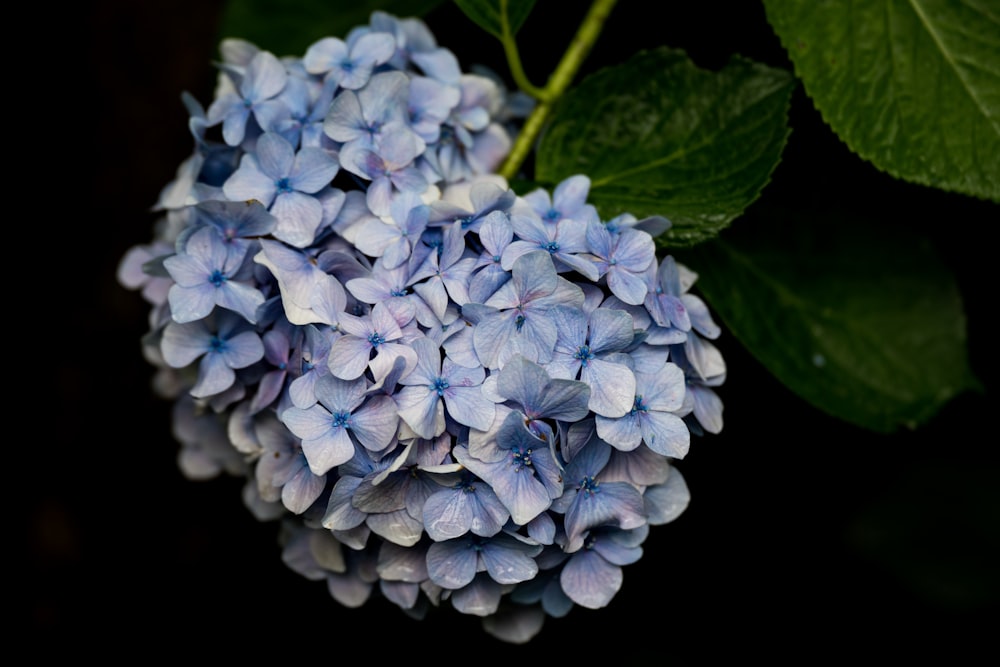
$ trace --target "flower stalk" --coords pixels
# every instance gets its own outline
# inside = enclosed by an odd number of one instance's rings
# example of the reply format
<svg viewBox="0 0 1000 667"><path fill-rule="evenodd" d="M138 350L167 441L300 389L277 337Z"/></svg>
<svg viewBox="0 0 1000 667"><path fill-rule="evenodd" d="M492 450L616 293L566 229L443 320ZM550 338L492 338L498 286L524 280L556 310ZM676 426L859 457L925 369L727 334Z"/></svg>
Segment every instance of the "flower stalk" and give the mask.
<svg viewBox="0 0 1000 667"><path fill-rule="evenodd" d="M529 154L555 103L569 86L602 31L605 21L618 0L595 0L566 51L544 87L540 90L527 79L510 26L506 10L506 1L502 0L501 17L503 35L502 42L512 77L519 89L535 98L539 102L520 131L508 156L498 171L508 180L514 177Z"/></svg>

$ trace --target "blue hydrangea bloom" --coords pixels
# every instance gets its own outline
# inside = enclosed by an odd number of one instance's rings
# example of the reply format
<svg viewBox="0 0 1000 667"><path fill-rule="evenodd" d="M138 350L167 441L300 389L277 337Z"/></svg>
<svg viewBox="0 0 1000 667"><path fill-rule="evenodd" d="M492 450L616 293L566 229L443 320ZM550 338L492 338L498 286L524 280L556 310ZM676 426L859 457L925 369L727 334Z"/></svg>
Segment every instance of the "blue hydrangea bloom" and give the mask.
<svg viewBox="0 0 1000 667"><path fill-rule="evenodd" d="M129 248L118 265L118 281L149 305L148 330L141 350L154 369L152 389L173 404L171 428L179 444L178 466L191 480L227 475L244 477L243 501L255 519L280 525L281 560L294 572L325 585L334 601L353 608L379 596L417 619L443 608L481 618L484 631L506 642L525 643L542 630L546 618L608 606L624 583L624 567L640 559L647 534L683 515L691 495L677 465L697 437L721 432L726 365L718 343L722 330L695 289L697 274L658 249L654 239L671 225L663 216L638 219L625 211L605 221L588 198L592 182L582 173L520 195L496 172L524 116L524 106L493 77L467 71L421 20L378 12L346 36L317 39L304 55L279 58L241 39L223 41L215 97L206 108L184 93L194 147L149 211L156 217L151 241Z"/></svg>

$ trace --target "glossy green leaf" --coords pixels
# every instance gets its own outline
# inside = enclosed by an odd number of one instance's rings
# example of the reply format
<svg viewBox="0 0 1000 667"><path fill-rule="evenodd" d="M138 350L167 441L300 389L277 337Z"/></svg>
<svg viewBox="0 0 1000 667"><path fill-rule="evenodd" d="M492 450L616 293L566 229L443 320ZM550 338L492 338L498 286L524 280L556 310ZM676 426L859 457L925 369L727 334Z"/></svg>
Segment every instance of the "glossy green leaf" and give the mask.
<svg viewBox="0 0 1000 667"><path fill-rule="evenodd" d="M796 211L794 215L749 216L714 241L689 250L683 261L700 275L695 284L715 312L747 350L785 386L821 410L856 425L881 433L920 426L958 393L981 387L969 367L965 313L957 281L924 236L860 216Z"/></svg>
<svg viewBox="0 0 1000 667"><path fill-rule="evenodd" d="M907 181L1000 201L1000 7L995 0L797 0L764 0L768 19L786 48L805 89L830 127L854 152L887 173Z"/></svg>
<svg viewBox="0 0 1000 667"><path fill-rule="evenodd" d="M455 3L470 20L499 39L503 37L502 19L506 15L511 35L516 34L534 6L536 0L454 0Z"/></svg>
<svg viewBox="0 0 1000 667"><path fill-rule="evenodd" d="M590 200L606 219L627 211L639 217L662 214L674 223L661 240L673 247L693 245L717 234L757 198L777 165L789 133L787 111L795 80L789 73L735 56L720 72L698 69L682 51L662 48L638 53L623 64L598 71L584 80L561 101L542 137L537 152L536 180L553 184L579 172L591 177Z"/></svg>
<svg viewBox="0 0 1000 667"><path fill-rule="evenodd" d="M374 11L382 11L401 19L422 16L444 0L359 0L349 3L327 0L229 0L222 14L220 28L220 38L234 37L244 39L279 56L302 56L310 45L321 38L331 36L343 39L355 27L368 24Z"/></svg>

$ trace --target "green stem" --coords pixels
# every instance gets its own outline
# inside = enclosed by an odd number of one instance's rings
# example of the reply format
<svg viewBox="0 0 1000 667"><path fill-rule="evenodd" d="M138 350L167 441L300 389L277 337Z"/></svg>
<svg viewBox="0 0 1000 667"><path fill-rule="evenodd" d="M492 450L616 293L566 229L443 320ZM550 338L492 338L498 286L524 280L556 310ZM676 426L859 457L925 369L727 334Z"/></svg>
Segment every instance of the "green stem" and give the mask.
<svg viewBox="0 0 1000 667"><path fill-rule="evenodd" d="M520 131L511 150L499 171L500 175L509 180L515 176L530 152L555 102L567 89L602 31L604 22L618 0L594 0L570 45L550 77L544 89L538 89L527 80L506 15L506 1L502 2L501 16L504 48L513 79L520 89L539 101Z"/></svg>

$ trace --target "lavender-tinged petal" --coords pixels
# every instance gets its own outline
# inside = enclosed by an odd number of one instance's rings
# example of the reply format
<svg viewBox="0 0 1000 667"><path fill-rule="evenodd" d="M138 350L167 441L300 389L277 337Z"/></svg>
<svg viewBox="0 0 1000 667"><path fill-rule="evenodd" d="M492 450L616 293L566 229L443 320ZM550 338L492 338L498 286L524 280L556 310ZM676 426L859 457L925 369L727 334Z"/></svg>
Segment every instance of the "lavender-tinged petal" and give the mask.
<svg viewBox="0 0 1000 667"><path fill-rule="evenodd" d="M346 142L367 136L366 132L361 129L367 125L358 96L353 91L347 91L334 97L323 123L324 132L332 139L337 142Z"/></svg>
<svg viewBox="0 0 1000 667"><path fill-rule="evenodd" d="M221 355L229 367L236 369L244 368L264 358L264 347L259 335L254 331L244 331L228 338L223 351Z"/></svg>
<svg viewBox="0 0 1000 667"><path fill-rule="evenodd" d="M360 608L370 599L373 588L372 583L351 575L328 574L326 578L328 591L335 601L347 608Z"/></svg>
<svg viewBox="0 0 1000 667"><path fill-rule="evenodd" d="M366 522L373 532L389 542L405 547L412 547L418 543L423 534L423 526L420 521L410 516L405 509L381 514L373 514L369 516Z"/></svg>
<svg viewBox="0 0 1000 667"><path fill-rule="evenodd" d="M535 478L529 468L523 468L516 470L508 462L506 471L502 474L494 474L489 482L497 496L510 512L512 520L522 526L550 507L551 497L543 484Z"/></svg>
<svg viewBox="0 0 1000 667"><path fill-rule="evenodd" d="M352 414L351 421L351 429L360 443L366 448L372 451L380 451L386 448L392 441L398 426L398 417L393 399L386 395L377 395L369 398L361 408Z"/></svg>
<svg viewBox="0 0 1000 667"><path fill-rule="evenodd" d="M588 406L595 414L611 418L622 417L632 409L636 392L636 381L633 372L626 366L615 363L611 363L596 358L590 360L581 373L581 380L588 384L591 390Z"/></svg>
<svg viewBox="0 0 1000 667"><path fill-rule="evenodd" d="M362 524L367 519L367 514L355 508L352 502L355 492L363 479L358 477L344 476L338 479L331 492L326 511L321 522L323 527L332 530L349 530Z"/></svg>
<svg viewBox="0 0 1000 667"><path fill-rule="evenodd" d="M317 404L305 409L293 407L287 408L281 415L281 420L294 435L305 440L315 440L331 429L331 416L329 411Z"/></svg>
<svg viewBox="0 0 1000 667"><path fill-rule="evenodd" d="M717 434L721 432L723 427L723 403L721 399L713 390L696 385L688 386L688 392L693 396L694 402L693 414L706 432Z"/></svg>
<svg viewBox="0 0 1000 667"><path fill-rule="evenodd" d="M206 354L202 359L199 365L199 372L197 381L189 393L196 398L203 398L218 394L230 388L235 381L235 373L219 354Z"/></svg>
<svg viewBox="0 0 1000 667"><path fill-rule="evenodd" d="M621 268L613 268L607 272L607 284L612 293L626 303L632 305L640 305L644 303L647 293L647 286L644 280L639 276Z"/></svg>
<svg viewBox="0 0 1000 667"><path fill-rule="evenodd" d="M301 514L308 510L321 495L326 485L326 477L313 474L307 467L302 467L293 478L283 485L281 495L282 502L286 508L294 514Z"/></svg>
<svg viewBox="0 0 1000 667"><path fill-rule="evenodd" d="M331 182L339 170L339 165L336 159L331 156L329 152L323 149L306 147L299 150L295 157L293 166L289 175L291 184L296 190L310 194L317 193Z"/></svg>
<svg viewBox="0 0 1000 667"><path fill-rule="evenodd" d="M437 279L432 279L425 282L417 284L413 286L414 291L424 300L439 319L443 319L449 302L448 294L442 281Z"/></svg>
<svg viewBox="0 0 1000 667"><path fill-rule="evenodd" d="M488 368L495 368L499 366L498 361L504 348L508 345L515 334L515 324L513 318L501 313L496 313L488 316L482 321L475 325L473 332L473 342L476 354L481 363Z"/></svg>
<svg viewBox="0 0 1000 667"><path fill-rule="evenodd" d="M281 127L281 123L291 118L291 110L288 105L281 99L272 99L256 103L253 110L253 114L259 126L266 132L275 131Z"/></svg>
<svg viewBox="0 0 1000 667"><path fill-rule="evenodd" d="M420 583L427 579L428 575L426 563L426 550L419 548L408 548L392 543L387 543L379 549L377 564L378 573L385 580L413 583Z"/></svg>
<svg viewBox="0 0 1000 667"><path fill-rule="evenodd" d="M228 199L235 201L243 201L256 200L265 206L270 206L277 192L277 188L274 177L268 175L261 171L254 154L247 153L242 157L239 168L226 180L222 187L223 192Z"/></svg>
<svg viewBox="0 0 1000 667"><path fill-rule="evenodd" d="M539 414L549 418L568 422L577 421L587 416L591 391L589 386L583 382L556 378L551 380L545 385L543 393L538 402L532 406Z"/></svg>
<svg viewBox="0 0 1000 667"><path fill-rule="evenodd" d="M643 497L634 486L625 482L602 482L593 494L583 489L577 493L575 501L568 508L565 518L565 526L568 537L572 540L579 536L585 531L599 526L612 525L622 529L631 529L643 525L646 521Z"/></svg>
<svg viewBox="0 0 1000 667"><path fill-rule="evenodd" d="M692 328L704 337L710 339L717 339L721 334L721 328L715 323L707 306L703 300L697 296L692 294L685 294L681 297L687 309Z"/></svg>
<svg viewBox="0 0 1000 667"><path fill-rule="evenodd" d="M469 532L473 521L476 499L474 494L480 492L479 488L472 492L467 491L462 487L440 490L426 499L422 513L424 526L429 537L436 542L440 542L459 537ZM481 488L487 488L484 483Z"/></svg>
<svg viewBox="0 0 1000 667"><path fill-rule="evenodd" d="M491 635L510 644L519 645L527 644L530 640L537 636L542 629L547 615L560 618L561 614L550 611L551 607L545 609L534 606L511 605L507 608L499 610L482 619L483 628Z"/></svg>
<svg viewBox="0 0 1000 667"><path fill-rule="evenodd" d="M683 458L688 452L690 444L690 432L683 419L671 413L650 411L642 415L640 422L643 440L648 447L655 452L667 456L679 459Z"/></svg>
<svg viewBox="0 0 1000 667"><path fill-rule="evenodd" d="M665 483L646 488L643 494L649 525L663 525L673 521L685 511L690 502L691 496L686 481L678 469L672 467L670 475Z"/></svg>
<svg viewBox="0 0 1000 667"><path fill-rule="evenodd" d="M274 232L274 236L296 247L303 248L311 245L315 238L316 232L322 221L322 206L318 200L311 196L295 191L280 193L275 199L270 210L279 221Z"/></svg>
<svg viewBox="0 0 1000 667"><path fill-rule="evenodd" d="M726 374L726 364L718 348L707 340L698 336L690 335L685 342L684 351L686 357L700 377L705 380Z"/></svg>
<svg viewBox="0 0 1000 667"><path fill-rule="evenodd" d="M437 393L432 391L426 386L406 386L395 397L400 418L419 436L427 440L443 433L446 425L444 411L444 405Z"/></svg>
<svg viewBox="0 0 1000 667"><path fill-rule="evenodd" d="M347 44L341 39L334 37L325 37L311 44L307 49L303 57L303 64L307 72L314 74L324 74L345 59L348 54Z"/></svg>
<svg viewBox="0 0 1000 667"><path fill-rule="evenodd" d="M599 437L617 449L624 451L630 451L636 449L642 443L642 432L639 422L638 412L615 419L603 417L599 415L595 417L596 428Z"/></svg>
<svg viewBox="0 0 1000 667"><path fill-rule="evenodd" d="M680 409L683 405L685 390L684 374L680 367L673 363L669 362L655 372L648 373L639 371L636 376L637 382L637 393L643 397L644 404L652 411L672 412Z"/></svg>
<svg viewBox="0 0 1000 667"><path fill-rule="evenodd" d="M489 618L498 610L504 591L503 587L488 576L478 576L469 584L454 592L449 598L454 608L461 613L484 618Z"/></svg>
<svg viewBox="0 0 1000 667"><path fill-rule="evenodd" d="M207 351L211 336L202 320L188 323L170 323L165 327L161 343L161 353L166 363L173 368L183 368L187 366Z"/></svg>
<svg viewBox="0 0 1000 667"><path fill-rule="evenodd" d="M309 464L310 470L317 475L323 475L332 469L350 460L354 454L354 446L346 429L338 428L334 430L329 429L315 439L302 439L302 450Z"/></svg>
<svg viewBox="0 0 1000 667"><path fill-rule="evenodd" d="M265 51L259 51L249 63L246 76L241 87L241 92L245 98L249 98L255 101L269 99L279 94L287 83L288 73L283 63L272 53Z"/></svg>
<svg viewBox="0 0 1000 667"><path fill-rule="evenodd" d="M256 323L256 310L265 300L263 294L256 288L246 284L232 281L228 281L219 291L217 297L217 302L219 306L241 314L249 323Z"/></svg>
<svg viewBox="0 0 1000 667"><path fill-rule="evenodd" d="M259 170L273 179L279 179L289 175L295 158L295 151L293 146L279 134L272 132L266 132L257 139L255 155Z"/></svg>
<svg viewBox="0 0 1000 667"><path fill-rule="evenodd" d="M620 567L610 564L594 551L587 549L581 549L568 560L560 574L560 584L567 596L577 604L588 609L599 609L608 605L620 589L623 582L623 573Z"/></svg>
<svg viewBox="0 0 1000 667"><path fill-rule="evenodd" d="M466 426L481 430L487 430L492 423L495 413L495 404L483 394L480 385L467 387L453 385L445 391L444 400L448 412L455 421Z"/></svg>
<svg viewBox="0 0 1000 667"><path fill-rule="evenodd" d="M538 567L533 558L519 549L507 547L495 542L490 542L480 553L487 572L494 581L501 584L514 584L532 579L538 574Z"/></svg>
<svg viewBox="0 0 1000 667"><path fill-rule="evenodd" d="M593 353L598 354L623 350L632 343L634 336L633 321L631 316L625 311L608 308L597 308L590 316L590 348Z"/></svg>
<svg viewBox="0 0 1000 667"><path fill-rule="evenodd" d="M171 316L174 322L181 323L188 323L201 320L209 315L216 305L216 297L217 289L208 282L194 287L184 287L178 284L172 285L168 291L168 300Z"/></svg>
<svg viewBox="0 0 1000 667"><path fill-rule="evenodd" d="M478 564L478 552L472 548L471 543L466 538L441 542L435 542L428 547L427 556L427 562L428 576L434 583L447 589L459 589L471 583L475 576Z"/></svg>
<svg viewBox="0 0 1000 667"><path fill-rule="evenodd" d="M361 376L368 365L371 346L367 340L351 335L345 335L335 340L332 345L328 357L328 368L334 376L347 380L352 380Z"/></svg>
<svg viewBox="0 0 1000 667"><path fill-rule="evenodd" d="M546 387L551 379L541 366L521 356L511 357L497 377L497 390L499 394L508 400L512 400L524 407L530 406L534 409L542 402Z"/></svg>

